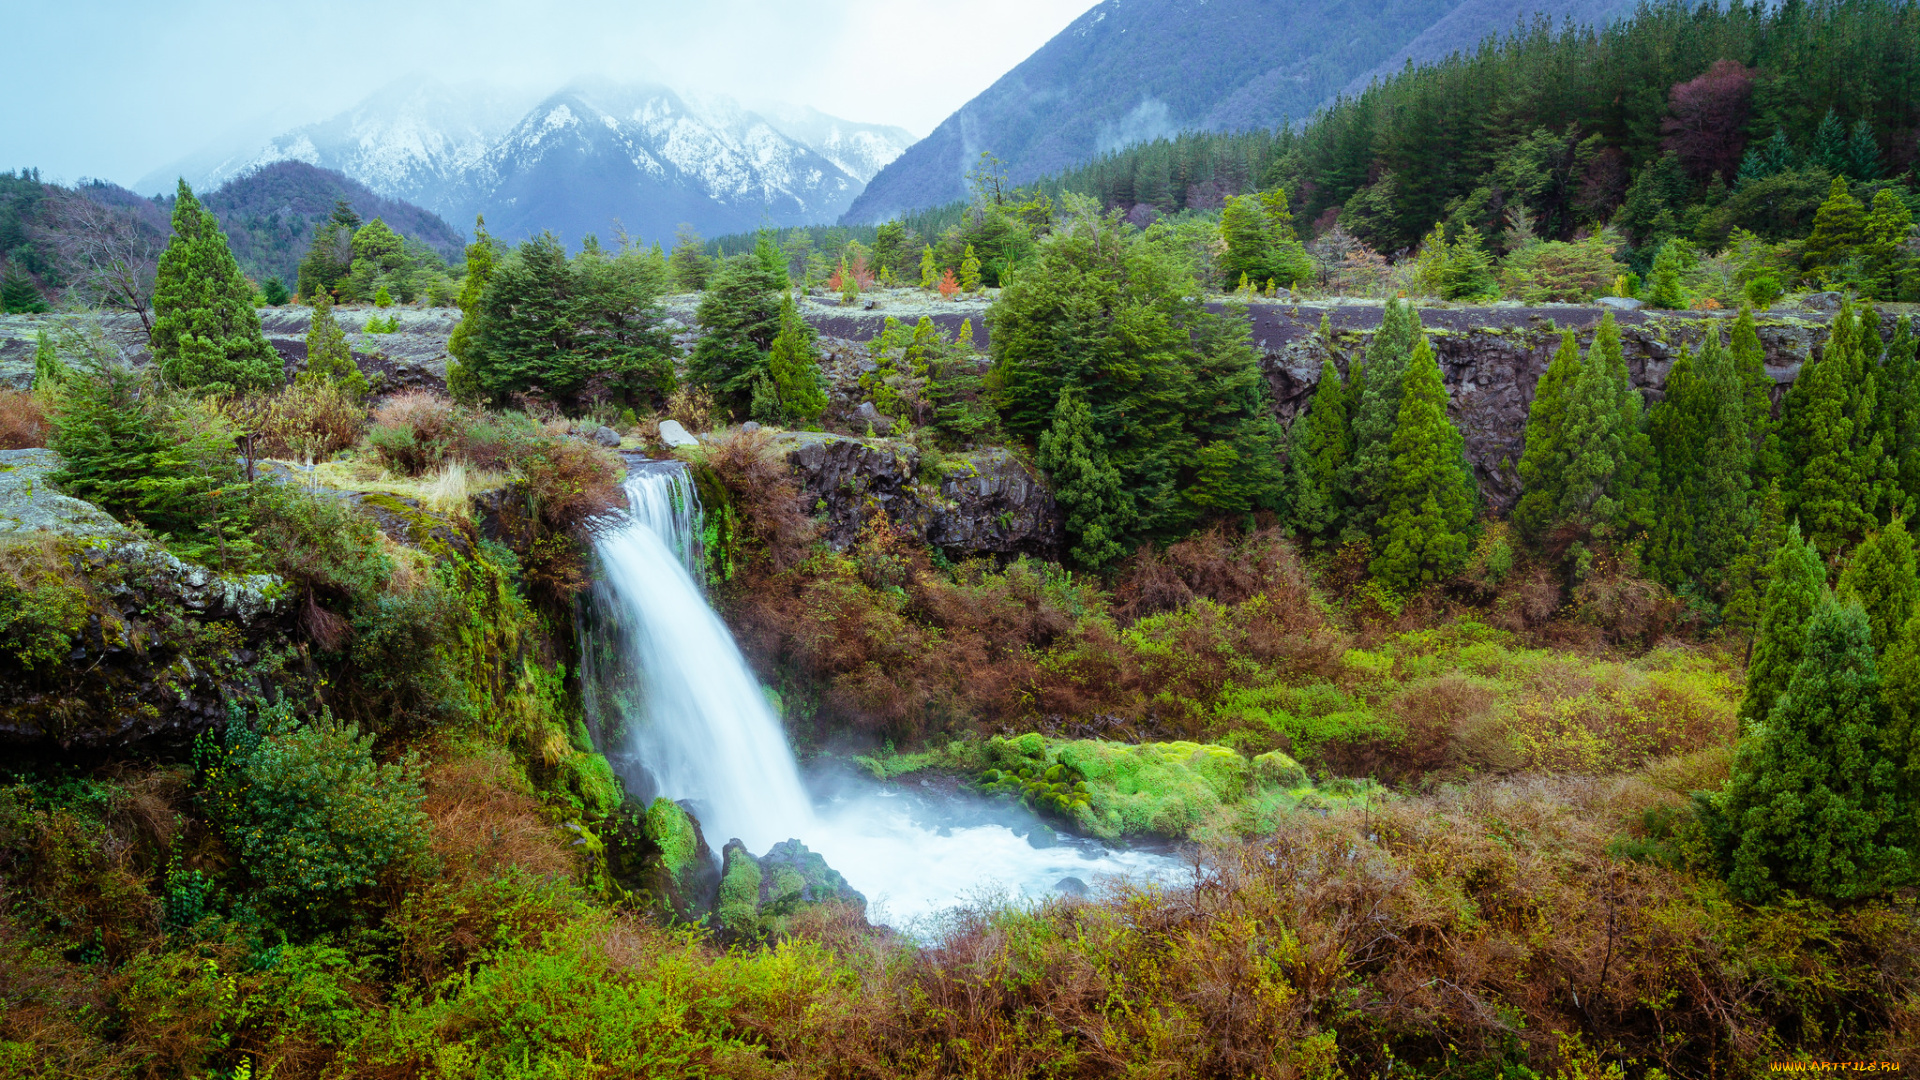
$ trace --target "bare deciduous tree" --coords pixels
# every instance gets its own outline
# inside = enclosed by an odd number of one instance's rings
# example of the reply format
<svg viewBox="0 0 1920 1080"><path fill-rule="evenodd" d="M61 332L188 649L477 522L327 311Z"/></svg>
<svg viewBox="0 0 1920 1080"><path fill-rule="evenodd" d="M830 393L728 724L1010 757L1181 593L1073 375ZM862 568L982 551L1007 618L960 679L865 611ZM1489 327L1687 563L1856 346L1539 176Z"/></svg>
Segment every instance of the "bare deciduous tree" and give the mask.
<svg viewBox="0 0 1920 1080"><path fill-rule="evenodd" d="M74 288L92 305L137 314L145 334L152 334L151 310L158 258L166 239L121 209L100 203L78 192L67 192L50 199L36 232L51 243Z"/></svg>

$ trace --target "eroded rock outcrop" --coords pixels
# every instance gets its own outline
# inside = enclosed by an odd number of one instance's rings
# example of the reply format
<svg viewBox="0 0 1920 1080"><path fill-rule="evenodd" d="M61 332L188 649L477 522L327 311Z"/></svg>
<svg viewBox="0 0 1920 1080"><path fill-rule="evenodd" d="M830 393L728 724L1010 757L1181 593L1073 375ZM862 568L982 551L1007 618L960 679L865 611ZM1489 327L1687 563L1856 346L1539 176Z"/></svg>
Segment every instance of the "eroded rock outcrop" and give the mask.
<svg viewBox="0 0 1920 1080"><path fill-rule="evenodd" d="M878 511L917 541L944 550L952 556L1025 554L1052 557L1059 553L1063 526L1060 509L1036 473L1006 449L995 448L930 458L910 444L895 440L855 438L811 433L781 435L789 464L802 484L804 506L826 520L826 538L835 549L850 545L869 516Z"/></svg>
<svg viewBox="0 0 1920 1080"><path fill-rule="evenodd" d="M259 692L258 679L292 655L285 585L275 576L222 574L181 560L132 532L91 504L59 494L45 480L60 460L47 450L0 451L0 743L46 750L119 751L138 746L177 745L225 720L228 697Z"/></svg>

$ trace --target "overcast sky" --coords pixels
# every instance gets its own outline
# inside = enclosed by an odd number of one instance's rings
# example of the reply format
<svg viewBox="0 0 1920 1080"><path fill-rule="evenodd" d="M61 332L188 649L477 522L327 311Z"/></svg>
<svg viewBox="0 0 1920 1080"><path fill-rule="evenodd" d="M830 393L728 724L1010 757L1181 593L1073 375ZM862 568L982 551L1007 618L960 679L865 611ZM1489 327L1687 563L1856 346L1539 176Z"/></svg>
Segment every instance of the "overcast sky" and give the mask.
<svg viewBox="0 0 1920 1080"><path fill-rule="evenodd" d="M250 132L265 135L340 112L386 83L415 73L552 90L577 77L654 78L678 87L809 105L850 120L898 124L921 136L1089 8L1095 0L385 0L266 4L237 0L0 0L0 36L5 36L14 101L0 117L0 168L39 166L44 178L69 182L86 175L126 183L202 148Z"/></svg>

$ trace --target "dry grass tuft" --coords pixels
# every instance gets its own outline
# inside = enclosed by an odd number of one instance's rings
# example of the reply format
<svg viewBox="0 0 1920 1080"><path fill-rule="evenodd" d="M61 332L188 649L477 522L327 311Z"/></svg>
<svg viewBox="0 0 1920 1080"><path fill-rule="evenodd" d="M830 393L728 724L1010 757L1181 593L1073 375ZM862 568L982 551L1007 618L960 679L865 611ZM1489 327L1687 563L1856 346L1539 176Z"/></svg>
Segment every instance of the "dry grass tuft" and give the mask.
<svg viewBox="0 0 1920 1080"><path fill-rule="evenodd" d="M0 449L45 448L50 432L46 404L37 394L0 387Z"/></svg>

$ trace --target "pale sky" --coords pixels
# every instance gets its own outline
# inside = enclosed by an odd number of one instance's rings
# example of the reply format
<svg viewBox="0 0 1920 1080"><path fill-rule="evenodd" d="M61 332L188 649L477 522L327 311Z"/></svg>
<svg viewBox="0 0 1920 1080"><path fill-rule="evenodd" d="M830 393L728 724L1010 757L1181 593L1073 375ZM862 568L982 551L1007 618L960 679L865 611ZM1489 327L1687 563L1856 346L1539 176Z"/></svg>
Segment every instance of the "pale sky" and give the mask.
<svg viewBox="0 0 1920 1080"><path fill-rule="evenodd" d="M575 78L601 75L811 106L849 120L896 124L922 136L1093 5L1094 0L471 0L324 0L318 3L251 3L230 0L0 0L0 39L6 40L11 103L0 113L0 168L38 166L45 179L71 182L88 175L129 185L145 173L244 132L265 136L335 114L401 77L421 73L454 82L489 81L551 92Z"/></svg>

